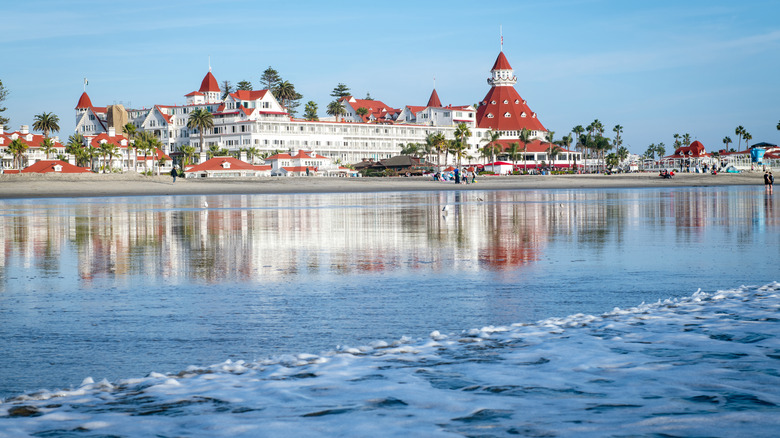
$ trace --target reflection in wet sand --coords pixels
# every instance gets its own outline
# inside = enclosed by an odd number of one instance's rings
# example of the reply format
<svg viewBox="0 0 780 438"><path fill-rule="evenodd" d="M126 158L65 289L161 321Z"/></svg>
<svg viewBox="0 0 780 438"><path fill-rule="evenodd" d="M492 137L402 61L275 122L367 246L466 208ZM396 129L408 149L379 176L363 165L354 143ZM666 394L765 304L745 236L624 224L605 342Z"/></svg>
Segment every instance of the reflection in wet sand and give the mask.
<svg viewBox="0 0 780 438"><path fill-rule="evenodd" d="M598 246L611 239L620 239L628 224L642 223L649 227L665 226L672 220L679 240L701 239L703 226L715 220L730 233L745 234L755 230L742 226L746 214L765 226L778 223L771 211L773 201L752 196L735 197L717 190L678 190L586 191L540 191L281 195L255 195L135 198L6 202L0 205L5 219L0 227L3 267L15 258L20 266L37 269L45 276L73 275L66 271L75 265L83 287L96 277L108 276L118 281L140 275L158 281L201 279L207 282L238 281L279 281L290 275L309 274L321 275L372 272L454 269L462 271L517 269L538 262L550 241L560 239Z"/></svg>

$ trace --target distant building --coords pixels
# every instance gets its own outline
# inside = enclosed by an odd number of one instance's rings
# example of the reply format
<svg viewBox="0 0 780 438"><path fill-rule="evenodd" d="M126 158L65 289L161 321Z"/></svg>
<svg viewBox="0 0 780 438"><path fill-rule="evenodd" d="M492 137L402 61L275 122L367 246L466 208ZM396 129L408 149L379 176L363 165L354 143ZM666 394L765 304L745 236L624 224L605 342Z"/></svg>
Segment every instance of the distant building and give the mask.
<svg viewBox="0 0 780 438"><path fill-rule="evenodd" d="M126 109L120 105L95 107L86 92L82 94L76 106L77 131L90 140L112 129L121 136L125 123L131 123L139 131L152 133L162 144L162 153L171 155L175 159L181 156L181 148L187 144L203 152L194 160L204 162L209 148L227 149L231 154L254 148L253 154L301 150L313 151L334 161L354 163L367 159L376 161L397 155L407 143L424 143L429 134L441 133L448 139L453 139L457 124L465 123L472 131L466 154L479 158L485 134L488 130L500 131L502 140L517 139L522 128L530 129L533 138L543 139L546 129L513 87L518 82L504 54L500 52L487 81L492 87L476 109L473 105L443 105L437 91L433 90L425 106L407 105L397 109L380 100L358 99L350 95L340 99L347 113L341 121L308 121L293 118L269 90L237 91L223 98L219 84L209 68L198 89L185 95L186 103L182 105L154 105L150 108ZM203 133L203 145L198 130L187 127L191 113L199 108L213 114L214 127Z"/></svg>

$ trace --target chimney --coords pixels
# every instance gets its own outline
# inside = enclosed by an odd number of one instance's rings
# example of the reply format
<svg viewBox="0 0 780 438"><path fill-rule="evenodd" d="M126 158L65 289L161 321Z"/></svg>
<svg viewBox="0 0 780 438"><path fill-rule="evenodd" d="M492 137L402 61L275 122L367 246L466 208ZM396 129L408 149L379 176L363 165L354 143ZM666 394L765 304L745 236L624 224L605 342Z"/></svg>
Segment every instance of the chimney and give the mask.
<svg viewBox="0 0 780 438"><path fill-rule="evenodd" d="M29 133L29 126L27 125L21 125L20 131L20 135L21 134L25 135Z"/></svg>
<svg viewBox="0 0 780 438"><path fill-rule="evenodd" d="M116 135L116 128L114 127L109 127L108 130L108 136L111 137L115 137Z"/></svg>

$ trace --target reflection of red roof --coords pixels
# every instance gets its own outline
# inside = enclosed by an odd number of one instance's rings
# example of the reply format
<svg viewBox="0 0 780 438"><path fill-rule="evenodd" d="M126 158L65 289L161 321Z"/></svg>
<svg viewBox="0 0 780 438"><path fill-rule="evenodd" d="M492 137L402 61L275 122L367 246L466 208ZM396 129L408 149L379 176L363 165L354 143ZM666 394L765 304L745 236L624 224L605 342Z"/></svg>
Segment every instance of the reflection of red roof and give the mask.
<svg viewBox="0 0 780 438"><path fill-rule="evenodd" d="M57 172L55 169L56 166L61 166L59 173L88 173L92 171L88 168L78 167L60 160L41 160L29 166L21 171L21 173L44 173Z"/></svg>
<svg viewBox="0 0 780 438"><path fill-rule="evenodd" d="M311 166L289 166L287 167L281 167L285 170L289 172L304 172L308 169L311 172L315 172L317 171L317 167Z"/></svg>
<svg viewBox="0 0 780 438"><path fill-rule="evenodd" d="M82 109L89 108L93 106L89 97L86 92L83 92L79 99L78 103L77 104L76 109Z"/></svg>
<svg viewBox="0 0 780 438"><path fill-rule="evenodd" d="M209 71L202 81L199 91L203 93L208 92L219 92L220 90L219 86L213 74Z"/></svg>

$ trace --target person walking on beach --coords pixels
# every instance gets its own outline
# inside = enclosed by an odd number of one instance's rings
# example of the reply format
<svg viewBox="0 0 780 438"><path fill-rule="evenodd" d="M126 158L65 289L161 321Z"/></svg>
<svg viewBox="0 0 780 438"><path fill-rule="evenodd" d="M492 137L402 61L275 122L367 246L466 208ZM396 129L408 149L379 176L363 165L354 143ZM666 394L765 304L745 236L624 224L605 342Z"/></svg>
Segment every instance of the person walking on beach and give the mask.
<svg viewBox="0 0 780 438"><path fill-rule="evenodd" d="M175 166L173 166L171 171L170 173L173 179L173 183L175 183L178 172Z"/></svg>
<svg viewBox="0 0 780 438"><path fill-rule="evenodd" d="M764 179L765 189L767 193L772 194L773 192L773 185L774 179L771 171L764 173Z"/></svg>

